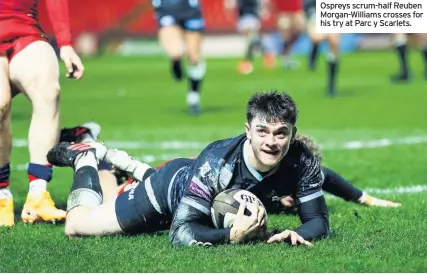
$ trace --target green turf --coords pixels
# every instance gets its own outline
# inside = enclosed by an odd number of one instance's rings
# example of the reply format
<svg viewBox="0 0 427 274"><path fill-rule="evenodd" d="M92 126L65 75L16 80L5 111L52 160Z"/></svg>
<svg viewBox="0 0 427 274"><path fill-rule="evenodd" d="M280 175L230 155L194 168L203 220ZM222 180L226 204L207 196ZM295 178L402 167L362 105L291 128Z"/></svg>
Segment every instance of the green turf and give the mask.
<svg viewBox="0 0 427 274"><path fill-rule="evenodd" d="M323 145L330 145L324 152L326 165L338 171L361 188L384 189L427 184L427 147L425 143L350 150L335 148L340 144L359 140L366 141L387 138L395 141L407 137L427 137L427 82L422 77L422 64L418 54L410 55L415 79L408 85L391 85L387 77L397 69L397 60L392 52L360 53L342 56L339 78L339 97L332 99L325 97L325 65L321 61L316 72L307 72L304 66L297 71L265 70L259 65L251 76L240 76L234 71L237 59L208 60L208 72L203 87L203 116L195 118L187 115L185 101L187 82L176 83L169 77L167 59L105 57L86 61L86 75L81 82L62 79L61 120L63 126L71 126L93 119L103 125L102 140L159 142L166 141L197 142L201 145L219 138L226 138L240 133L244 130L245 104L252 92L263 89L285 89L295 98L300 110L299 131L313 136ZM17 224L13 229L0 231L0 272L265 272L427 272L427 193L399 194L378 194L378 196L396 200L404 204L400 209L382 209L361 207L338 199L328 199L332 234L328 239L316 242L312 248L291 248L283 244L268 245L226 246L205 249L201 248L174 249L168 244L167 232L146 236L68 239L63 234L63 225L24 225L18 219L28 187L26 172L21 168L29 161L26 147L15 147L12 156L12 190L15 197ZM22 95L15 99L12 110L14 140L26 138L32 108ZM66 169L55 169L54 178L49 188L55 201L63 209L72 180L72 172ZM193 148L163 150L158 147L129 150L136 157L156 156L154 165L163 158L196 155L201 149ZM269 227L294 228L298 226L298 218L294 216L270 216Z"/></svg>

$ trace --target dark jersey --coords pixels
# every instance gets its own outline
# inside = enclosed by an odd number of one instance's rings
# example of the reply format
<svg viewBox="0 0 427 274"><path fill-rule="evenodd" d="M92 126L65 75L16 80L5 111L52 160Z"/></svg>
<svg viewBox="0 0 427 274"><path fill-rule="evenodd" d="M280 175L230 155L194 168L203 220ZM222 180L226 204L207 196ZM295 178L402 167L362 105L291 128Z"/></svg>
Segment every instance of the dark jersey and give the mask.
<svg viewBox="0 0 427 274"><path fill-rule="evenodd" d="M295 200L302 225L295 231L307 240L315 239L328 234L329 228L328 213L322 190L322 175L318 160L303 143L296 141L291 145L288 153L277 167L264 176L259 173L248 165L243 148L247 139L244 134L235 138L217 141L207 146L187 171L189 175L186 189L174 213L170 234L170 241L175 246L197 244L195 243L209 244L224 243L229 241L230 229L213 229L210 214L210 207L215 196L226 189L236 188L249 190L256 195L265 203L268 211L268 204L272 191L280 196L291 195Z"/></svg>
<svg viewBox="0 0 427 274"><path fill-rule="evenodd" d="M238 12L239 16L248 15L253 15L258 16L259 4L259 0L238 0Z"/></svg>
<svg viewBox="0 0 427 274"><path fill-rule="evenodd" d="M197 17L197 15L201 16L201 9L200 5L199 0L152 0L152 4L157 14L164 15L170 15L176 17L176 19L186 19L192 17Z"/></svg>
<svg viewBox="0 0 427 274"><path fill-rule="evenodd" d="M305 14L307 17L311 17L311 16L315 15L316 9L316 0L303 0L303 7Z"/></svg>

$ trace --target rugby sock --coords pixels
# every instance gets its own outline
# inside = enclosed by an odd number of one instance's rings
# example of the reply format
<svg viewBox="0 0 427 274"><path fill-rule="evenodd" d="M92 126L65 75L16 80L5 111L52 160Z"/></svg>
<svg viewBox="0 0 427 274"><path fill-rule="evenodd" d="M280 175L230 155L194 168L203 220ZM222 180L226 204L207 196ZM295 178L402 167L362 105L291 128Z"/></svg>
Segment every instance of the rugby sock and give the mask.
<svg viewBox="0 0 427 274"><path fill-rule="evenodd" d="M282 50L282 54L283 56L287 56L289 55L293 44L298 40L300 34L294 33L290 35L289 39L284 41Z"/></svg>
<svg viewBox="0 0 427 274"><path fill-rule="evenodd" d="M252 62L253 61L255 49L261 46L261 43L260 38L258 34L253 34L255 35L251 35L248 37L248 41L247 50L245 56L245 60Z"/></svg>
<svg viewBox="0 0 427 274"><path fill-rule="evenodd" d="M256 46L254 42L253 41L249 41L249 43L248 43L246 52L245 56L245 60L248 61L252 62L254 57L254 51Z"/></svg>
<svg viewBox="0 0 427 274"><path fill-rule="evenodd" d="M199 93L201 84L206 72L206 64L202 61L200 61L196 64L190 64L188 70L188 75L189 81L190 91L197 93Z"/></svg>
<svg viewBox="0 0 427 274"><path fill-rule="evenodd" d="M426 45L422 48L421 52L423 57L424 65L424 75L426 78L427 80L427 45Z"/></svg>
<svg viewBox="0 0 427 274"><path fill-rule="evenodd" d="M189 78L189 82L190 90L193 92L199 93L202 80L203 79L195 79Z"/></svg>
<svg viewBox="0 0 427 274"><path fill-rule="evenodd" d="M28 177L29 183L29 193L33 194L40 193L46 191L47 187L47 183L51 181L53 171L52 169L52 165L49 164L45 165L38 164L34 163L29 163L27 170Z"/></svg>
<svg viewBox="0 0 427 274"><path fill-rule="evenodd" d="M172 73L173 77L177 80L181 80L183 75L181 61L181 59L175 59L177 60L172 60Z"/></svg>
<svg viewBox="0 0 427 274"><path fill-rule="evenodd" d="M314 70L316 66L317 56L318 58L319 47L319 43L313 43L311 49L309 57L309 68L310 70Z"/></svg>
<svg viewBox="0 0 427 274"><path fill-rule="evenodd" d="M338 61L337 57L333 54L331 52L328 57L328 92L330 96L334 96L336 91L335 89L336 83L336 76L338 68Z"/></svg>
<svg viewBox="0 0 427 274"><path fill-rule="evenodd" d="M0 189L7 188L10 184L10 163L8 163L1 167L0 168Z"/></svg>
<svg viewBox="0 0 427 274"><path fill-rule="evenodd" d="M409 69L407 57L407 47L406 40L404 43L400 43L395 46L399 59L401 66L401 71L402 75L407 76L409 75Z"/></svg>
<svg viewBox="0 0 427 274"><path fill-rule="evenodd" d="M363 192L359 189L346 180L337 173L330 169L322 166L322 171L324 175L324 181L322 186L323 190L324 190L347 201L351 201L356 202L363 196Z"/></svg>
<svg viewBox="0 0 427 274"><path fill-rule="evenodd" d="M74 179L69 196L67 202L67 212L74 208L79 206L96 207L102 203L102 191L98 175L98 163L96 157L94 153L89 151L82 153L76 157L74 164Z"/></svg>

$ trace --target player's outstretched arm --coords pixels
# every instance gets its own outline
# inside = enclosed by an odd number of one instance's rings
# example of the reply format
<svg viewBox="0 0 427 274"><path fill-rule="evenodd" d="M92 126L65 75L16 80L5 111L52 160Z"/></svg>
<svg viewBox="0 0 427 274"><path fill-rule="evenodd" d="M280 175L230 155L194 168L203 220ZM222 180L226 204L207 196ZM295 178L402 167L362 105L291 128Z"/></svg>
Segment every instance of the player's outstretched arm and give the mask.
<svg viewBox="0 0 427 274"><path fill-rule="evenodd" d="M68 4L68 0L46 0L46 8L52 25L54 30L56 39L60 50L60 56L66 65L67 71L66 77L71 78L79 79L83 76L84 68L81 60L74 50L72 46L72 41L70 29L69 14Z"/></svg>
<svg viewBox="0 0 427 274"><path fill-rule="evenodd" d="M329 225L328 210L325 199L323 195L322 186L323 177L318 159L311 154L306 152L304 155L306 160L300 165L300 176L295 195L296 199L295 200L298 210L298 214L302 223L302 225L294 231L307 241L310 241L324 237L329 234Z"/></svg>

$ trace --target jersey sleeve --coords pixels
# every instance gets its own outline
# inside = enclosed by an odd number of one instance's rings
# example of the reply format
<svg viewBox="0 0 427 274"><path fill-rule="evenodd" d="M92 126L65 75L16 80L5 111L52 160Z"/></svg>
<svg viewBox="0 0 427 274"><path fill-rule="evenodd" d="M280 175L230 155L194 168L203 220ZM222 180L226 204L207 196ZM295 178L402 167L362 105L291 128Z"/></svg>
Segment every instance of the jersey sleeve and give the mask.
<svg viewBox="0 0 427 274"><path fill-rule="evenodd" d="M204 245L214 245L228 242L230 235L230 229L217 229L212 227L211 215L210 210L212 202L215 196L215 192L213 188L213 183L209 178L198 176L201 174L195 174L191 179L186 191L175 212L172 223L170 233L170 241L173 246Z"/></svg>
<svg viewBox="0 0 427 274"><path fill-rule="evenodd" d="M69 13L68 4L68 0L46 0L46 9L54 31L57 42L59 47L72 45L72 41L70 29Z"/></svg>
<svg viewBox="0 0 427 274"><path fill-rule="evenodd" d="M329 225L328 210L324 196L322 191L323 175L321 171L319 160L312 154L308 151L301 154L299 172L299 178L295 195L298 214L302 224L299 228L295 230L300 236L309 241L321 238L329 234Z"/></svg>

